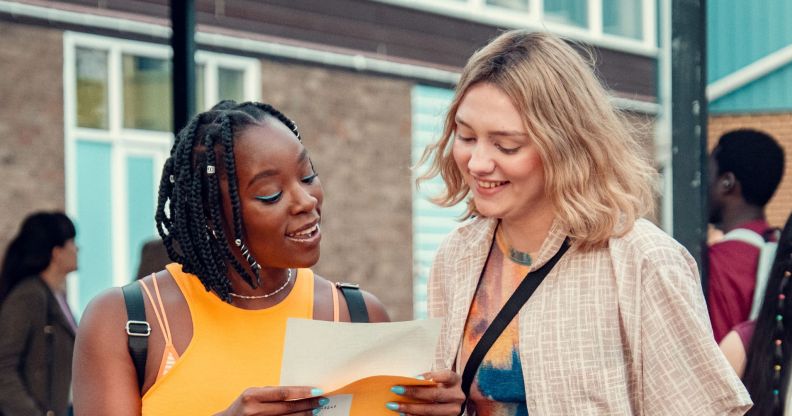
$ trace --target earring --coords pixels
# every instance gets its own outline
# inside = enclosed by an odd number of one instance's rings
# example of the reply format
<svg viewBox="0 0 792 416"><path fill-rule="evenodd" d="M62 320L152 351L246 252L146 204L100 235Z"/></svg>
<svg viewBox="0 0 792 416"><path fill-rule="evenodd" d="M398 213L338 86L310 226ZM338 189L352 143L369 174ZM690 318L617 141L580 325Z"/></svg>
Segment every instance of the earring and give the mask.
<svg viewBox="0 0 792 416"><path fill-rule="evenodd" d="M240 239L235 239L235 245L240 249L242 254L250 266L256 278L256 287L260 286L260 274L259 272L261 268L257 261L253 257L248 248Z"/></svg>

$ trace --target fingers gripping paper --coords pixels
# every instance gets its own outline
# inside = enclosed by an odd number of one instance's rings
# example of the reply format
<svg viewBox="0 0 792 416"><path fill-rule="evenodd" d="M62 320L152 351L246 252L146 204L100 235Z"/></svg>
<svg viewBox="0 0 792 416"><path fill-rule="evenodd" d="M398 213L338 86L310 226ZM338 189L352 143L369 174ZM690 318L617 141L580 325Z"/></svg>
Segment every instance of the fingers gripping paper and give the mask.
<svg viewBox="0 0 792 416"><path fill-rule="evenodd" d="M390 392L391 386L432 385L431 381L419 380L414 377L431 370L434 355L440 332L440 319L385 323L343 323L290 318L287 325L281 369L280 384L284 386L315 386L325 391L324 396L331 398L331 403L322 410L321 415L357 416L392 415L396 414L384 408L387 401L407 402L404 398Z"/></svg>

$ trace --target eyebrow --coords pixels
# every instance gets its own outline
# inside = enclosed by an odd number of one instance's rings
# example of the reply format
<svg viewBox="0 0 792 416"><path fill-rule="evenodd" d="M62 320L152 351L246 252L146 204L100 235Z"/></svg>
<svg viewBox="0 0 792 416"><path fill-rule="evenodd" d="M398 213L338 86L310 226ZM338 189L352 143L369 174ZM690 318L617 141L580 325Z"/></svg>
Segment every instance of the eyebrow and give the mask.
<svg viewBox="0 0 792 416"><path fill-rule="evenodd" d="M496 131L491 131L487 132L489 137L530 137L527 133L520 131L498 130ZM467 123L461 119L457 115L455 118L455 122L464 126L472 130L474 129Z"/></svg>
<svg viewBox="0 0 792 416"><path fill-rule="evenodd" d="M253 176L250 180L247 185L248 187L258 180L278 175L280 172L276 169L268 169L260 172ZM308 158L307 153L307 149L303 148L303 149L298 156L297 163L299 164L304 162Z"/></svg>

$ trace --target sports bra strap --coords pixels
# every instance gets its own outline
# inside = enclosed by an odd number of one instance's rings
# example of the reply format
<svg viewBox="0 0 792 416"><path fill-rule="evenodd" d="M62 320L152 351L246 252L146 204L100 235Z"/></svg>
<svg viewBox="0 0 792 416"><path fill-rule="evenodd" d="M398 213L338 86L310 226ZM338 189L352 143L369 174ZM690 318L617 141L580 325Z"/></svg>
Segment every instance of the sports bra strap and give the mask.
<svg viewBox="0 0 792 416"><path fill-rule="evenodd" d="M164 337L166 345L172 344L172 335L170 329L168 320L158 287L156 276L153 272L152 275L152 280L154 283L154 287L156 295L156 301L145 283L141 279L140 283L145 293L153 307L153 309L161 331Z"/></svg>
<svg viewBox="0 0 792 416"><path fill-rule="evenodd" d="M338 290L335 285L332 285L331 287L333 303L333 322L339 322L340 318L339 307L339 303Z"/></svg>

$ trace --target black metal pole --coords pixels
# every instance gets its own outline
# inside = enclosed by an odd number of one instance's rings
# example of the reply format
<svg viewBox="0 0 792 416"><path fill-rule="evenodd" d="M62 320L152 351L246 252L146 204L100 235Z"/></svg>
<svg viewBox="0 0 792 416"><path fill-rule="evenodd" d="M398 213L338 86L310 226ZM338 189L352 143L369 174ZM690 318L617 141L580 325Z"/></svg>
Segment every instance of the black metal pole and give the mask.
<svg viewBox="0 0 792 416"><path fill-rule="evenodd" d="M706 77L706 0L672 0L671 43L672 55L672 154L673 194L673 236L687 248L697 261L706 293L707 277L706 241L707 231L707 149L706 144L707 120Z"/></svg>
<svg viewBox="0 0 792 416"><path fill-rule="evenodd" d="M171 44L173 51L173 66L172 77L173 99L173 126L175 134L187 124L189 120L196 112L196 79L194 55L196 50L194 33L195 29L195 13L194 0L171 0L171 13L172 31Z"/></svg>

